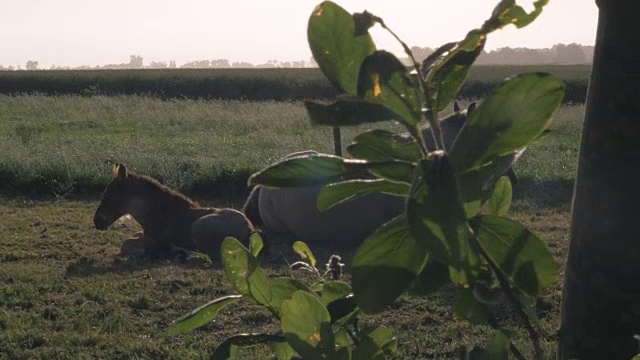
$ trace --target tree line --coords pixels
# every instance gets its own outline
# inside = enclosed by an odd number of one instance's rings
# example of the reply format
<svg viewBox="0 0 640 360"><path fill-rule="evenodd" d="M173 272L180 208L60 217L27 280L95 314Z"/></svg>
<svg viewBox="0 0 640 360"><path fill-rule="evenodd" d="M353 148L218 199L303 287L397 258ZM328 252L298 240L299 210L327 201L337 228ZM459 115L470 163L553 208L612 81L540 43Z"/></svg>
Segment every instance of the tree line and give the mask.
<svg viewBox="0 0 640 360"><path fill-rule="evenodd" d="M506 65L587 64L592 63L594 47L573 43L569 44L557 44L550 48L537 49L505 47L490 51L482 51L475 64L482 65ZM111 64L91 66L87 65L76 67L53 65L47 69L53 70L138 69L204 68L303 68L318 67L313 58L308 60L286 61L282 62L274 59L261 64L255 64L245 61L234 62L222 58L210 60L206 59L190 61L180 65L173 61L152 61L145 65L143 57L139 55L130 55L128 62L119 64ZM24 67L11 65L6 67L0 64L0 71L23 70L40 70L38 61L28 60ZM423 60L437 49L426 47L419 47L415 46L410 49L416 59ZM403 58L403 62L409 66L410 62L408 58Z"/></svg>

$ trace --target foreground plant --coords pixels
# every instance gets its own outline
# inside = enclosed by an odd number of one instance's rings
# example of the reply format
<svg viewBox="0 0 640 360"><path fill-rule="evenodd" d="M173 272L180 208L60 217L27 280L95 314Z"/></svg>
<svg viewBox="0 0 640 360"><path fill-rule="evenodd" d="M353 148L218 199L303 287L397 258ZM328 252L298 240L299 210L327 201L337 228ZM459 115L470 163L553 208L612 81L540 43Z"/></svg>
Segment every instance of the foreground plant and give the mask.
<svg viewBox="0 0 640 360"><path fill-rule="evenodd" d="M541 135L563 98L564 86L562 82L545 73L522 74L508 79L471 113L450 148L446 148L440 123L440 114L455 98L466 77L470 67L482 50L489 33L511 23L522 28L537 17L546 1L537 1L533 12L527 13L513 1L502 0L483 26L468 33L462 41L445 44L420 64L414 59L407 45L399 40L413 64L409 71L392 53L376 49L367 29L377 24L396 36L380 18L367 12L352 15L328 0L315 8L309 21L308 39L315 58L324 74L344 95L332 103L306 102L312 123L335 126L353 125L393 119L404 125L409 135L377 130L361 133L348 148L351 159L323 154L295 157L276 163L252 176L249 183L277 187L326 185L318 198L319 210L374 192L382 192L406 198L406 212L381 227L366 239L353 259L352 284L332 285L316 292L290 279L266 280L251 252L232 240L225 240L222 247L226 274L241 294L269 308L281 321L282 335L258 339L272 343L279 358L289 358L294 351L306 358L370 359L371 351L383 358L393 338L388 329L376 329L351 335L348 328L338 326L333 300L349 305L338 314L378 313L412 286L430 293L449 281L458 286L459 294L454 310L458 318L497 326L491 319L491 308L507 299L527 330L537 358L542 358L533 302L542 290L554 282L557 270L545 243L520 224L505 217L511 202L511 184L504 174L532 141ZM476 349L466 356L506 358L510 350L516 357L523 357L505 330L498 329L488 349ZM424 139L423 123L431 127L433 139ZM232 338L218 348L240 344ZM359 350L366 342L376 345L371 349ZM216 310L225 301L211 304ZM344 324L355 320L350 314ZM230 256L241 256L241 260L231 260ZM282 347L292 352L278 352Z"/></svg>
<svg viewBox="0 0 640 360"><path fill-rule="evenodd" d="M357 321L358 310L353 298L351 286L340 280L343 266L338 256L333 255L326 265L327 271L323 274L316 268L316 259L306 244L299 242L294 243L294 249L303 259L291 265L292 269L303 269L314 274L317 280L311 287L291 278L267 279L258 264L257 256L262 248L262 239L256 234L251 237L249 250L233 238L224 239L221 250L225 274L240 294L227 296L211 301L179 319L169 329L169 335L188 332L205 324L216 316L223 308L244 298L266 308L281 325L281 330L275 333L241 334L230 337L218 346L212 357L216 359L231 359L239 347L266 344L270 345L278 359L291 359L296 353L305 358L346 359L354 358L365 359L383 358L396 352L397 342L390 329L381 326L360 328Z"/></svg>

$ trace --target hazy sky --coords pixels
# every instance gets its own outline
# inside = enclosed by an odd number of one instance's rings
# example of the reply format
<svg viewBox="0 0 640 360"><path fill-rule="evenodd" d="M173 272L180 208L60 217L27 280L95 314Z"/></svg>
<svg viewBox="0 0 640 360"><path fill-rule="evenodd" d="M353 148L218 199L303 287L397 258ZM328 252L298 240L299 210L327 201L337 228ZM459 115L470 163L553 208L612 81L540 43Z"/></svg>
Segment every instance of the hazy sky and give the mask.
<svg viewBox="0 0 640 360"><path fill-rule="evenodd" d="M0 65L24 65L27 60L39 61L41 68L48 68L53 64L62 66L97 65L128 62L130 54L142 55L146 65L151 61L176 61L179 66L187 61L224 58L232 61L248 61L258 65L274 58L280 61L307 60L311 57L306 38L306 27L309 15L320 0L231 0L0 0ZM436 47L450 41L461 40L468 30L479 26L490 14L498 0L335 0L349 12L369 11L381 17L409 46ZM505 46L514 47L544 48L559 43L577 43L590 46L594 43L597 20L597 8L594 0L550 0L542 14L534 23L523 29L510 26L491 35L487 43L487 51ZM384 33L373 31L378 47L398 52L398 48ZM532 1L516 1L529 10Z"/></svg>

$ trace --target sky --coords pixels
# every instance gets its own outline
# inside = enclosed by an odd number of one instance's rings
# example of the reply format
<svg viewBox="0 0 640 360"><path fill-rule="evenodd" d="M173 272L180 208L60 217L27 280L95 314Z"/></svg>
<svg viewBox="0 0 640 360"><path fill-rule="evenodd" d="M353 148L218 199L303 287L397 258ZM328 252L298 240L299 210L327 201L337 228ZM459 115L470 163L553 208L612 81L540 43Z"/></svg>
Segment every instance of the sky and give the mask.
<svg viewBox="0 0 640 360"><path fill-rule="evenodd" d="M0 65L24 66L28 60L38 61L40 69L55 65L66 66L97 65L127 63L130 55L142 55L146 66L151 61L175 61L179 65L195 60L224 59L262 64L270 60L286 61L309 60L311 55L306 38L307 21L318 0L99 0L0 0ZM470 29L480 26L491 13L498 0L336 0L335 2L350 12L368 11L384 19L385 23L409 45L435 48L447 42L461 40ZM598 11L594 0L551 0L535 22L522 29L510 26L489 35L486 50L509 47L548 48L558 43L594 45ZM402 56L400 46L378 27L371 32L378 49L386 49ZM532 1L517 0L518 4L530 11Z"/></svg>

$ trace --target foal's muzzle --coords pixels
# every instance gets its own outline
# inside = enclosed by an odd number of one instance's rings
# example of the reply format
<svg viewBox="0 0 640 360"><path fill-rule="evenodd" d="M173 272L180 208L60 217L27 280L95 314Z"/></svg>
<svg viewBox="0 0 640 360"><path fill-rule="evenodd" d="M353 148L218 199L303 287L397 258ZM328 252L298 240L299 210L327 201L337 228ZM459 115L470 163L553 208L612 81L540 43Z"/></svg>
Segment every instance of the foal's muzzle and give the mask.
<svg viewBox="0 0 640 360"><path fill-rule="evenodd" d="M105 216L101 214L96 213L94 217L94 224L96 229L101 230L105 230L109 228L109 227L112 223L112 221Z"/></svg>

